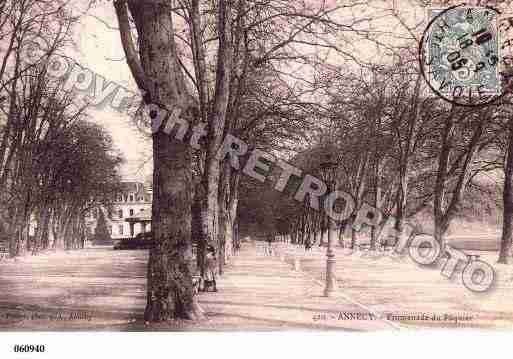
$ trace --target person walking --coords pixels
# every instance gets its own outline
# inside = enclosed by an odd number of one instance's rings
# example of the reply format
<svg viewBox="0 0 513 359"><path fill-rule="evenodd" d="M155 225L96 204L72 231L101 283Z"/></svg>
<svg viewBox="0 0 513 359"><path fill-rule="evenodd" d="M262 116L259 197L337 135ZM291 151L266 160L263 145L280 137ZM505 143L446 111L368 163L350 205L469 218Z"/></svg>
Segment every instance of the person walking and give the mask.
<svg viewBox="0 0 513 359"><path fill-rule="evenodd" d="M273 233L269 232L268 232L266 237L267 247L267 252L268 256L272 256L273 254L273 248L272 244L274 240L274 236Z"/></svg>
<svg viewBox="0 0 513 359"><path fill-rule="evenodd" d="M206 291L212 286L214 292L217 292L216 281L217 269L217 265L216 252L213 246L209 245L207 248L207 251L205 259L205 270L203 280L204 285L203 286L203 290Z"/></svg>

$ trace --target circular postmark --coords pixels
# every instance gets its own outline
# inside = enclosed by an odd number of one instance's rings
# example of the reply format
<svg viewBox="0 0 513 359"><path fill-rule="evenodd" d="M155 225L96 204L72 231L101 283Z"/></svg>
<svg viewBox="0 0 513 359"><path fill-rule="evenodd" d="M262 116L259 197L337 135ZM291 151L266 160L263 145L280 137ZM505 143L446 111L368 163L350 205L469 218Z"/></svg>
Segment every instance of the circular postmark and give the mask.
<svg viewBox="0 0 513 359"><path fill-rule="evenodd" d="M422 37L419 48L419 60L421 72L432 91L443 99L456 105L465 106L481 106L490 104L506 94L511 77L508 59L502 56L502 51L505 47L500 29L500 11L490 7L468 6L464 4L442 9L428 9L429 23Z"/></svg>

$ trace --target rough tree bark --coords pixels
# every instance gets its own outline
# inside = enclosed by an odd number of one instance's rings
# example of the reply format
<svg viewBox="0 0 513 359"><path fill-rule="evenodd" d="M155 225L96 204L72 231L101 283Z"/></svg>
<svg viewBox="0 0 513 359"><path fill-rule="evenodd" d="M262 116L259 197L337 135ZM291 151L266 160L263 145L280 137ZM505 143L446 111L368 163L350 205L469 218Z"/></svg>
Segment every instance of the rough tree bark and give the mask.
<svg viewBox="0 0 513 359"><path fill-rule="evenodd" d="M232 173L232 176L230 184L231 187L229 203L228 204L228 222L227 245L227 252L228 258L234 254L235 254L234 250L236 246L237 240L237 231L236 227L238 203L239 186L239 182L240 176L238 173Z"/></svg>
<svg viewBox="0 0 513 359"><path fill-rule="evenodd" d="M148 268L147 304L145 314L145 321L163 321L176 318L193 319L201 319L204 315L194 296L191 268L191 221L192 187L191 154L188 145L178 141L163 132L167 118L162 120L153 136L153 162L154 160L152 222L155 244L150 253ZM187 90L179 63L174 36L174 27L171 2L155 0L119 0L114 3L119 23L122 42L130 69L140 89L144 90L144 98L146 102L165 107L169 113L178 106L183 114L189 113L192 102ZM139 55L135 50L129 26L127 4L136 26L139 42Z"/></svg>
<svg viewBox="0 0 513 359"><path fill-rule="evenodd" d="M223 138L224 129L226 124L227 112L230 96L230 91L231 73L233 58L231 6L229 1L219 0L218 5L218 18L217 22L218 40L217 62L216 69L216 82L212 110L208 115L208 135L207 150L205 164L204 183L206 191L205 210L204 225L207 230L205 234L204 242L214 246L219 237L219 227L220 223L219 210L219 189L221 177L221 160L218 155Z"/></svg>
<svg viewBox="0 0 513 359"><path fill-rule="evenodd" d="M223 276L224 270L224 266L226 263L226 245L227 241L229 220L228 205L230 194L230 183L231 169L229 161L225 160L223 163L219 192L219 217L218 240L219 253L218 258L219 274Z"/></svg>
<svg viewBox="0 0 513 359"><path fill-rule="evenodd" d="M421 86L422 80L420 74L416 80L414 91L410 104L411 104L411 109L408 114L408 119L407 135L403 144L402 140L400 135L399 135L397 139L399 154L399 179L396 196L396 216L395 227L397 234L395 241L398 241L404 230L404 225L409 183L410 166L411 166L412 157L415 151L415 146L417 134L416 126L420 116L420 108L419 103ZM401 134L399 129L400 121L397 125L397 133ZM403 116L397 116L400 118Z"/></svg>
<svg viewBox="0 0 513 359"><path fill-rule="evenodd" d="M513 220L513 141L513 119L509 119L509 131L507 152L506 157L506 161L504 169L505 175L504 179L503 198L503 225L500 250L498 261L500 263L507 264L510 260L512 244Z"/></svg>

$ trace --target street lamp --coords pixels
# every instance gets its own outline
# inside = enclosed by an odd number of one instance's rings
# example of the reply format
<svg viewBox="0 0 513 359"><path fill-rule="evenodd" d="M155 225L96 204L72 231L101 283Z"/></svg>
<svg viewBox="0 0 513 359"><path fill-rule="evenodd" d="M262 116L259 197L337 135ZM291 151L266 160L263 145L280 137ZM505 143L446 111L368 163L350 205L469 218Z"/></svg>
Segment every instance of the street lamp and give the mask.
<svg viewBox="0 0 513 359"><path fill-rule="evenodd" d="M335 269L336 262L335 253L333 249L332 232L333 223L331 218L328 216L327 220L328 226L328 239L326 269L326 281L324 293L324 297L329 297L334 293L336 288ZM336 176L337 162L333 159L331 154L327 152L323 157L320 164L320 170L323 181L327 184L327 194L336 189L335 182Z"/></svg>

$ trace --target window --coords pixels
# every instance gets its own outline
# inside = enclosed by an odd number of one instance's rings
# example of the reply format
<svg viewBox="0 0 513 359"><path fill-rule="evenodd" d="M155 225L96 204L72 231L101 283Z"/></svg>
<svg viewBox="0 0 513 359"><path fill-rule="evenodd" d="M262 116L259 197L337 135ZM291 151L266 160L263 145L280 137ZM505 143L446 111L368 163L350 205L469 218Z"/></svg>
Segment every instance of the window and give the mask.
<svg viewBox="0 0 513 359"><path fill-rule="evenodd" d="M130 216L133 216L134 214L134 210L132 209L129 210Z"/></svg>
<svg viewBox="0 0 513 359"><path fill-rule="evenodd" d="M119 211L118 209L118 214L119 218L123 218L123 211L121 208Z"/></svg>
<svg viewBox="0 0 513 359"><path fill-rule="evenodd" d="M123 225L119 225L118 228L120 236L121 235L123 235Z"/></svg>
<svg viewBox="0 0 513 359"><path fill-rule="evenodd" d="M134 195L132 194L130 194L130 202L133 202L134 200Z"/></svg>
<svg viewBox="0 0 513 359"><path fill-rule="evenodd" d="M109 234L111 234L112 236L113 227L111 224L108 228Z"/></svg>

